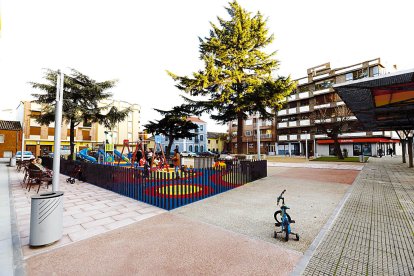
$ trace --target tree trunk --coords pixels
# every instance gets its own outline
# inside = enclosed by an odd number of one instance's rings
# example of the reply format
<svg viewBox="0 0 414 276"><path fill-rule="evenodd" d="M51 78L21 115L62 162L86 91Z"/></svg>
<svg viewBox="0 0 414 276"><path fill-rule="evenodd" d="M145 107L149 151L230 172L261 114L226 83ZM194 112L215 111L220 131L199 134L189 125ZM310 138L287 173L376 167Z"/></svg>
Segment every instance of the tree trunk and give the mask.
<svg viewBox="0 0 414 276"><path fill-rule="evenodd" d="M74 145L75 147L74 140L74 133L75 123L73 119L71 119L70 122L70 155L72 160L76 160L76 158L74 150Z"/></svg>
<svg viewBox="0 0 414 276"><path fill-rule="evenodd" d="M334 147L336 155L337 155L338 159L342 160L344 159L340 146L338 138L338 135L335 135L332 137L334 141Z"/></svg>
<svg viewBox="0 0 414 276"><path fill-rule="evenodd" d="M171 134L169 137L169 141L166 151L165 155L166 153L167 157L166 155L168 161L169 159L170 161L171 148L173 144L174 140L174 138Z"/></svg>
<svg viewBox="0 0 414 276"><path fill-rule="evenodd" d="M242 142L243 128L243 113L239 112L237 115L237 154L242 154L243 148Z"/></svg>
<svg viewBox="0 0 414 276"><path fill-rule="evenodd" d="M413 166L413 137L409 137L408 140L408 155L409 167L412 168Z"/></svg>
<svg viewBox="0 0 414 276"><path fill-rule="evenodd" d="M402 148L402 163L406 163L406 143L405 139L401 139L400 142L401 140Z"/></svg>

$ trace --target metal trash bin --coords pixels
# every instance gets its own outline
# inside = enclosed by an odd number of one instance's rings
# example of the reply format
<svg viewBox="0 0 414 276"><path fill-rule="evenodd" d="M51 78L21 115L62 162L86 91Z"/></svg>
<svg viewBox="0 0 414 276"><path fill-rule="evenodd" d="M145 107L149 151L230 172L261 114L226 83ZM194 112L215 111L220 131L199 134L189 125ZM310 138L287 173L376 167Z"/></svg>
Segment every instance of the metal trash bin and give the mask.
<svg viewBox="0 0 414 276"><path fill-rule="evenodd" d="M359 155L359 161L360 163L364 163L365 162L364 159L364 155Z"/></svg>
<svg viewBox="0 0 414 276"><path fill-rule="evenodd" d="M31 196L31 206L30 229L29 246L40 246L50 244L60 239L63 233L63 192L50 192Z"/></svg>
<svg viewBox="0 0 414 276"><path fill-rule="evenodd" d="M16 165L16 157L12 157L10 160L10 165L9 163L10 167L15 167Z"/></svg>

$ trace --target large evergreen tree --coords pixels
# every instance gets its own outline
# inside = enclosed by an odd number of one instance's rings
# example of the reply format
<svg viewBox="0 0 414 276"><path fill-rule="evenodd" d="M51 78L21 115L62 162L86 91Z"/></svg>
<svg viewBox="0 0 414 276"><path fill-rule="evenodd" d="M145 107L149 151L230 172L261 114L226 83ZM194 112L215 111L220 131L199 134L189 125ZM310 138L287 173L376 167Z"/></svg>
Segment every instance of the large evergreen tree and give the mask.
<svg viewBox="0 0 414 276"><path fill-rule="evenodd" d="M70 124L70 149L71 157L74 158L74 128L82 122L93 123L97 122L110 129L116 123L125 119L129 112L129 109L119 110L115 107L110 105L104 105L101 101L109 99L113 96L107 90L114 87L116 82L112 80L98 82L72 68L71 73L64 76L63 111L63 119ZM57 77L58 71L47 69L44 75L44 79L48 82L44 83L29 82L32 87L47 93L35 94L31 94L35 99L33 102L40 104L42 108L40 117L36 117L36 121L41 124L47 125L55 120L55 106Z"/></svg>
<svg viewBox="0 0 414 276"><path fill-rule="evenodd" d="M164 118L155 122L150 120L148 124L144 125L144 129L148 132L154 135L158 135L161 134L168 138L168 145L166 151L168 159L174 139L181 139L194 137L197 135L193 131L198 130L198 125L188 120L191 113L187 106L183 105L181 106L176 106L171 110L165 111L157 109L154 109L162 115Z"/></svg>
<svg viewBox="0 0 414 276"><path fill-rule="evenodd" d="M219 26L211 23L212 29L209 36L204 39L200 38L200 58L204 63L204 70L193 73L192 77L181 77L169 72L173 79L178 82L177 87L193 96L205 96L206 100L194 100L184 97L190 105L196 107L198 111L211 113L211 118L223 124L237 119L237 152L242 153L242 144L243 122L248 116L258 112L263 119L273 119L275 110L281 108L283 102L296 86L289 78L272 76L273 71L278 69L279 62L274 59L275 52L267 53L262 50L274 40L273 35L269 35L266 26L266 21L260 13L253 15L242 8L237 1L229 3L230 7L226 8L231 19L227 21L218 17Z"/></svg>

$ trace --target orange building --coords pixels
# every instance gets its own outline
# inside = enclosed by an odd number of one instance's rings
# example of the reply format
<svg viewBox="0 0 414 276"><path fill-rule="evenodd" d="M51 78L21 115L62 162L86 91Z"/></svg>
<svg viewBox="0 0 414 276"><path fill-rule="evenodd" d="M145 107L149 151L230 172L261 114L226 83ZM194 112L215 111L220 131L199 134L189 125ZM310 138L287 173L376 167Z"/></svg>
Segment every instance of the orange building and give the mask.
<svg viewBox="0 0 414 276"><path fill-rule="evenodd" d="M21 145L22 129L19 121L8 121L0 120L0 160L7 161L16 154L16 152L21 150Z"/></svg>

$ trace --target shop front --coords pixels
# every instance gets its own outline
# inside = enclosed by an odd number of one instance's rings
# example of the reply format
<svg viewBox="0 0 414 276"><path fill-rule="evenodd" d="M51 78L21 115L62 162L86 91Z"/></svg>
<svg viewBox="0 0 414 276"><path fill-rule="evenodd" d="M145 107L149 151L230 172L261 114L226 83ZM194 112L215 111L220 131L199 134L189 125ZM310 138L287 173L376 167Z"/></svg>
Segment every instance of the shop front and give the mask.
<svg viewBox="0 0 414 276"><path fill-rule="evenodd" d="M343 153L345 152L348 156L357 156L361 155L370 156L378 156L381 152L383 156L384 155L389 154L391 148L393 153L397 152L396 151L396 144L400 142L400 141L396 139L380 138L356 138L352 139L339 139L340 146ZM317 150L318 156L335 156L334 144L334 140L330 139L324 140L317 140Z"/></svg>

